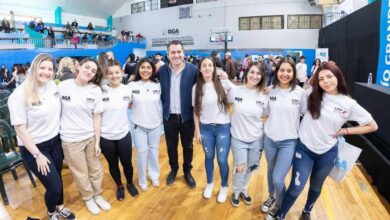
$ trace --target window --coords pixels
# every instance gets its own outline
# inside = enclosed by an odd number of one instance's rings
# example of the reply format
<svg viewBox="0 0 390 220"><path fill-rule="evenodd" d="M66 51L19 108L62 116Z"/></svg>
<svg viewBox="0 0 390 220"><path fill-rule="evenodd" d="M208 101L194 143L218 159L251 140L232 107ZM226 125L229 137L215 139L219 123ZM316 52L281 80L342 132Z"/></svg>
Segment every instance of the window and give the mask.
<svg viewBox="0 0 390 220"><path fill-rule="evenodd" d="M265 16L245 17L240 17L239 20L239 30L252 30L273 29L283 29L284 27L284 17L283 15L280 15L276 16Z"/></svg>
<svg viewBox="0 0 390 220"><path fill-rule="evenodd" d="M322 16L320 15L288 15L287 20L288 25L287 26L288 29L320 29L322 26Z"/></svg>
<svg viewBox="0 0 390 220"><path fill-rule="evenodd" d="M131 5L131 13L133 14L142 12L147 11L154 10L158 9L158 0L149 0L147 1L146 1L135 3Z"/></svg>
<svg viewBox="0 0 390 220"><path fill-rule="evenodd" d="M239 18L239 30L250 30L250 18L245 18L241 17L243 18Z"/></svg>
<svg viewBox="0 0 390 220"><path fill-rule="evenodd" d="M285 16L263 16L265 17L261 17L262 22L261 24L262 28L260 29L283 29L283 17Z"/></svg>
<svg viewBox="0 0 390 220"><path fill-rule="evenodd" d="M143 12L145 11L145 2L137 2L139 3L135 3L131 5L131 13L133 14Z"/></svg>
<svg viewBox="0 0 390 220"><path fill-rule="evenodd" d="M192 0L161 0L161 8L164 8L177 6L189 4L193 4L195 2Z"/></svg>

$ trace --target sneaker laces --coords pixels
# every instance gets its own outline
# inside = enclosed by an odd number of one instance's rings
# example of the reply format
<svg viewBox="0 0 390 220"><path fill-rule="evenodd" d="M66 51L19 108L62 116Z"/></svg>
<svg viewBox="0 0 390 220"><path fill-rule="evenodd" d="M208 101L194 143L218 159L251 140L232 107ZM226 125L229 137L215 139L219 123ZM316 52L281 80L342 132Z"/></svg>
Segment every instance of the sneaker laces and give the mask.
<svg viewBox="0 0 390 220"><path fill-rule="evenodd" d="M240 194L246 198L250 197L248 196L250 195L246 192L241 192L242 193Z"/></svg>
<svg viewBox="0 0 390 220"><path fill-rule="evenodd" d="M48 212L48 216L49 220L60 220L61 219L61 215L60 214L56 212L57 213L49 214Z"/></svg>
<svg viewBox="0 0 390 220"><path fill-rule="evenodd" d="M270 196L269 196L267 200L264 202L264 206L271 207L271 206L274 202L274 198Z"/></svg>
<svg viewBox="0 0 390 220"><path fill-rule="evenodd" d="M66 217L72 214L68 208L63 208L59 213L61 216Z"/></svg>
<svg viewBox="0 0 390 220"><path fill-rule="evenodd" d="M279 208L276 204L270 211L269 214L270 215L274 217L276 217L276 216L278 213L280 209Z"/></svg>

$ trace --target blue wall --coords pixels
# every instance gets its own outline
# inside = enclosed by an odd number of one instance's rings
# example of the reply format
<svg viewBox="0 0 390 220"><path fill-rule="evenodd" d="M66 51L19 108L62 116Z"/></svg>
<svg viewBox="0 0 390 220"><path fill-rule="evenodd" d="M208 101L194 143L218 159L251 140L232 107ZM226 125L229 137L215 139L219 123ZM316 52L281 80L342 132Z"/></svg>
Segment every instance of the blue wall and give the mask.
<svg viewBox="0 0 390 220"><path fill-rule="evenodd" d="M48 53L52 55L55 59L59 57L64 57L68 56L75 57L79 56L81 57L90 56L96 58L98 54L102 52L113 51L116 59L124 64L125 60L129 53L133 53L133 48L146 48L145 44L129 43L117 43L115 46L109 49L65 49L45 48L29 50L0 50L0 65L5 64L10 71L13 64L24 64L28 62L31 63L35 56L40 53Z"/></svg>
<svg viewBox="0 0 390 220"><path fill-rule="evenodd" d="M29 62L31 63L35 56L40 53L47 53L51 54L54 58L61 57L69 56L73 57L82 56L90 56L95 57L101 52L107 52L109 49L60 49L49 48L45 49L23 50L0 50L0 60L1 64L5 64L10 71L12 66L14 63L23 64Z"/></svg>

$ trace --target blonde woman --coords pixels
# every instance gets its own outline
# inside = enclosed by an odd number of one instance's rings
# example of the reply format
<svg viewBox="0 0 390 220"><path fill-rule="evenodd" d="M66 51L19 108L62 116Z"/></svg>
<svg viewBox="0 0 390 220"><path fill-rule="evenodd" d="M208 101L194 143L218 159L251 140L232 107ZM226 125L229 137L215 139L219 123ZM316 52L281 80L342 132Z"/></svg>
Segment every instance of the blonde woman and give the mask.
<svg viewBox="0 0 390 220"><path fill-rule="evenodd" d="M8 105L10 112L11 124L15 126L18 143L22 157L28 165L31 170L42 183L46 190L45 195L45 201L49 220L56 220L62 217L66 219L76 219L75 215L66 208L64 208L63 189L63 185L61 176L62 164L64 158L59 135L61 106L58 93L57 86L53 81L54 71L54 62L52 57L47 54L39 54L34 59L28 73L25 81L18 87L14 91L9 98Z"/></svg>
<svg viewBox="0 0 390 220"><path fill-rule="evenodd" d="M65 57L60 60L60 61L57 73L57 78L61 81L67 80L68 79L75 78L75 74L76 70L75 69L75 65L73 59L69 57Z"/></svg>

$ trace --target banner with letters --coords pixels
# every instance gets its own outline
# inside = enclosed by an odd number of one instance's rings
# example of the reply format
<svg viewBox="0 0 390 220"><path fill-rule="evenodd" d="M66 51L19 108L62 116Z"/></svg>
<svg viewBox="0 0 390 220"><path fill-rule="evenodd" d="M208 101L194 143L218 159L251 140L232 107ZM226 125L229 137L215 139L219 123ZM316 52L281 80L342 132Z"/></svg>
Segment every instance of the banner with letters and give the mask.
<svg viewBox="0 0 390 220"><path fill-rule="evenodd" d="M378 63L376 82L378 84L390 88L390 10L389 3L390 5L390 0L382 0L381 4L380 27L380 43Z"/></svg>

